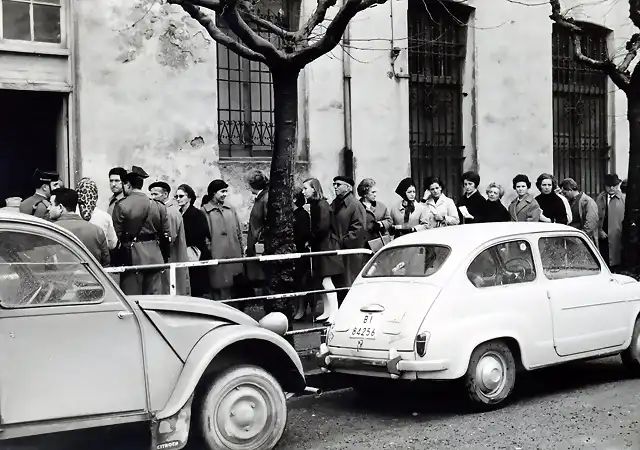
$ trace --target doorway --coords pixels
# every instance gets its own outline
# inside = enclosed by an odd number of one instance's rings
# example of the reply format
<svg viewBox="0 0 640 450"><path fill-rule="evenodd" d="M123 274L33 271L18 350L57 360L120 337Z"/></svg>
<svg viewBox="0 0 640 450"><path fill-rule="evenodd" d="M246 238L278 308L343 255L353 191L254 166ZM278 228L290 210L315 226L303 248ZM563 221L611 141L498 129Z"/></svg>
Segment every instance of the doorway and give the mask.
<svg viewBox="0 0 640 450"><path fill-rule="evenodd" d="M66 154L67 130L65 117L66 95L61 93L28 91L0 90L0 206L5 206L5 199L14 196L26 198L34 194L32 175L36 169L60 172L61 155ZM66 178L66 173L60 173L62 180Z"/></svg>

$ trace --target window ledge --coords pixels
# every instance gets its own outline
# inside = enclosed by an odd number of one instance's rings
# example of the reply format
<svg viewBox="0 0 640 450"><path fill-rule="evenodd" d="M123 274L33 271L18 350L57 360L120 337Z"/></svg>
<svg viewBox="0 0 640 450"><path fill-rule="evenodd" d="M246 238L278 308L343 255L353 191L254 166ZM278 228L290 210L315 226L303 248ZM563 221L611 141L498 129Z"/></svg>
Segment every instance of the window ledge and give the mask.
<svg viewBox="0 0 640 450"><path fill-rule="evenodd" d="M67 56L71 55L69 49L60 47L54 44L50 45L35 43L26 43L13 42L9 43L5 41L0 43L0 52L20 53L38 55Z"/></svg>

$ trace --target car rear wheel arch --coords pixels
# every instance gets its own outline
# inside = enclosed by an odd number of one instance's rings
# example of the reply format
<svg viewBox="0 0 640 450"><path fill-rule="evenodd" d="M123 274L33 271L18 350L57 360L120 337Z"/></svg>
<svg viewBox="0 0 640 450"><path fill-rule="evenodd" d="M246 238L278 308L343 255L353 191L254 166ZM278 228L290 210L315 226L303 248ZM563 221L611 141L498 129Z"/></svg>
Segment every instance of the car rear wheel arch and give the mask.
<svg viewBox="0 0 640 450"><path fill-rule="evenodd" d="M493 342L502 342L508 347L512 354L516 364L516 370L519 372L527 369L526 368L523 363L521 348L519 342L514 338L510 336L503 336L483 341L474 346L469 353L467 360L467 365L465 368L465 372L468 368L469 360L474 351L481 345Z"/></svg>

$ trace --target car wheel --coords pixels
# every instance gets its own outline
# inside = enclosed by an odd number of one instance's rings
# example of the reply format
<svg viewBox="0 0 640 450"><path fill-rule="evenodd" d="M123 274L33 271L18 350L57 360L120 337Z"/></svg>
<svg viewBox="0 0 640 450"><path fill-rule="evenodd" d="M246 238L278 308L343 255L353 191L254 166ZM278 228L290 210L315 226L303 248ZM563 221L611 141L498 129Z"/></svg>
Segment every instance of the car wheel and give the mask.
<svg viewBox="0 0 640 450"><path fill-rule="evenodd" d="M230 368L215 378L207 390L201 403L200 418L202 437L210 450L266 450L274 448L284 434L287 418L287 406L284 392L276 379L260 367L244 365Z"/></svg>
<svg viewBox="0 0 640 450"><path fill-rule="evenodd" d="M516 364L512 353L506 344L496 341L482 344L475 349L471 356L468 369L464 379L468 399L474 408L484 410L493 409L503 405L515 386Z"/></svg>
<svg viewBox="0 0 640 450"><path fill-rule="evenodd" d="M621 354L622 361L624 364L631 372L635 376L640 376L640 319L637 319L635 323L631 340L630 346L625 350Z"/></svg>

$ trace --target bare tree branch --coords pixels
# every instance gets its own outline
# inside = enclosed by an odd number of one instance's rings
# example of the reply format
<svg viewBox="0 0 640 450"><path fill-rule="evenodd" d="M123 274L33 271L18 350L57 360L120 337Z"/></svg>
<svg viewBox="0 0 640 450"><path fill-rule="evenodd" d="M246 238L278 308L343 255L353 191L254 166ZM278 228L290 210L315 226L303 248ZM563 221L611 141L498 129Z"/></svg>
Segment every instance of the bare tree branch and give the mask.
<svg viewBox="0 0 640 450"><path fill-rule="evenodd" d="M190 0L167 0L169 4L174 4L179 6L195 20L199 22L207 31L210 36L216 41L239 55L250 60L260 62L266 62L265 56L257 52L252 50L246 46L227 35L218 28L211 17L202 11L199 6L195 6Z"/></svg>
<svg viewBox="0 0 640 450"><path fill-rule="evenodd" d="M338 45L345 30L350 21L357 13L375 5L385 3L386 0L345 0L342 6L326 29L324 36L317 41L299 51L295 54L291 56L291 61L299 67L303 67L323 55L331 51Z"/></svg>
<svg viewBox="0 0 640 450"><path fill-rule="evenodd" d="M195 6L198 6L218 12L223 7L223 3L219 0L192 0L189 2ZM170 3L172 3L171 0Z"/></svg>
<svg viewBox="0 0 640 450"><path fill-rule="evenodd" d="M638 52L640 49L640 34L634 34L630 40L626 43L626 47L627 53L622 63L618 66L618 70L626 73L630 65L637 56Z"/></svg>
<svg viewBox="0 0 640 450"><path fill-rule="evenodd" d="M629 51L624 61L618 68L608 55L604 60L598 60L587 56L582 52L581 35L585 32L576 22L574 18L566 17L562 14L560 0L549 0L552 11L550 18L557 24L565 29L571 34L574 46L575 59L597 70L601 70L608 75L617 87L626 92L628 91L630 84L630 77L626 70L631 62L636 56L639 44L630 46L628 42L627 48ZM639 0L629 0L630 2L638 2ZM632 47L636 47L634 51Z"/></svg>
<svg viewBox="0 0 640 450"><path fill-rule="evenodd" d="M327 11L332 7L336 5L337 0L319 0L316 8L305 24L301 27L299 31L296 33L298 38L308 39L311 34L316 27L322 23L325 19Z"/></svg>
<svg viewBox="0 0 640 450"><path fill-rule="evenodd" d="M266 62L277 60L283 60L284 54L279 50L269 41L258 35L245 21L241 16L237 6L238 0L231 0L224 5L221 16L234 34L250 49L264 56Z"/></svg>
<svg viewBox="0 0 640 450"><path fill-rule="evenodd" d="M247 21L252 23L263 28L268 31L273 33L283 39L295 39L295 33L286 30L278 26L272 22L268 20L261 17L257 14L242 6L239 10L241 17Z"/></svg>

